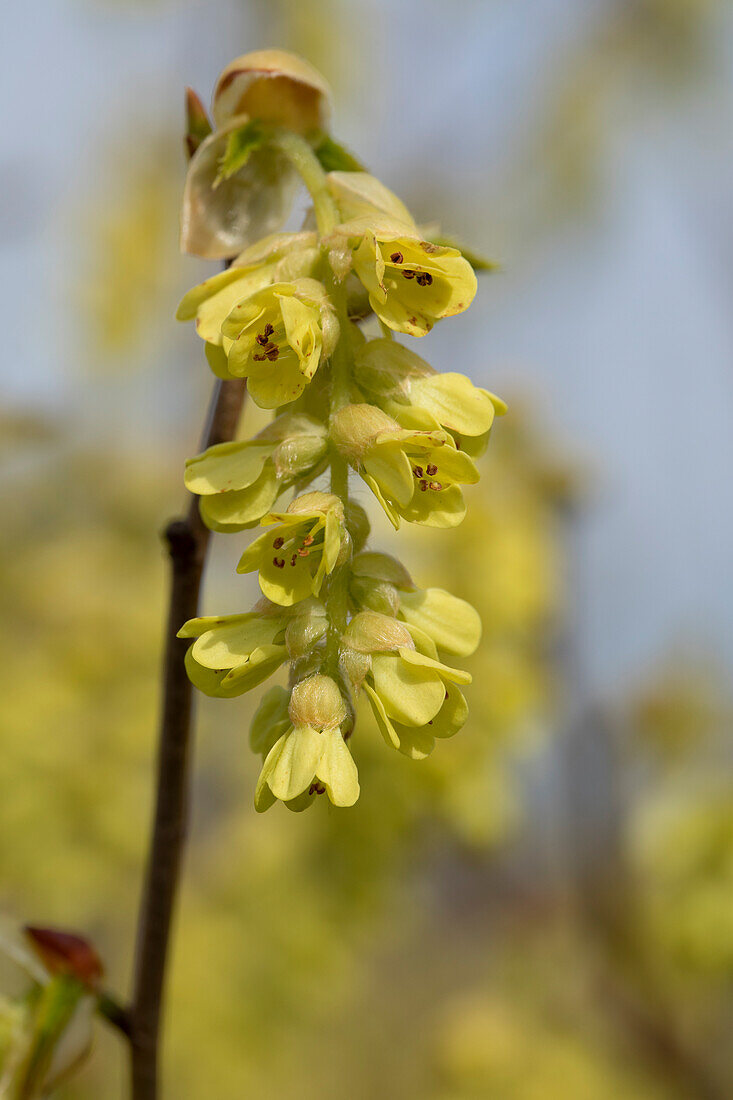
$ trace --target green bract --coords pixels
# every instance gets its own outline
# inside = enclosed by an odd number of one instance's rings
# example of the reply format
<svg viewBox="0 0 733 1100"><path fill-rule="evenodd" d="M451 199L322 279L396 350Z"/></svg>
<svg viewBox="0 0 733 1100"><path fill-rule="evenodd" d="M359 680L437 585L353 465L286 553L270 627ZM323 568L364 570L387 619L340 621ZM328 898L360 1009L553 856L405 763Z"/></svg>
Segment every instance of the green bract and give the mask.
<svg viewBox="0 0 733 1100"><path fill-rule="evenodd" d="M263 525L278 524L254 541L241 557L236 571L243 573L258 571L261 590L266 597L276 604L289 606L312 595L318 595L325 578L335 567L340 554L345 534L343 523L343 505L338 498L330 494L312 492L295 499L284 513L271 513L261 521Z"/></svg>

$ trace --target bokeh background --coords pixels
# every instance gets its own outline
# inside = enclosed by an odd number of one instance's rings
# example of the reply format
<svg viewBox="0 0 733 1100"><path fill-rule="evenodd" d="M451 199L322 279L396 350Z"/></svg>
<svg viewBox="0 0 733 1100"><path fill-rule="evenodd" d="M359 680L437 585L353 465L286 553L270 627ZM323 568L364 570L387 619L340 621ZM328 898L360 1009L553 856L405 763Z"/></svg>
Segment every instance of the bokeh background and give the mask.
<svg viewBox="0 0 733 1100"><path fill-rule="evenodd" d="M303 52L336 89L335 131L414 211L499 261L469 313L435 330L419 348L435 366L465 371L510 401L510 414L498 424L464 526L454 533L410 532L407 559L419 584L443 584L480 607L486 636L474 659L470 726L421 765L394 757L365 721L354 745L364 792L354 810L253 814L256 767L245 738L254 700L201 701L190 847L177 923L165 1051L168 1100L387 1097L413 1100L729 1100L733 1092L733 768L729 685L733 656L733 514L730 497L733 322L733 6L721 0L40 0L5 5L0 50L3 138L0 148L0 292L3 299L0 632L0 908L6 921L65 925L90 935L106 959L110 987L126 992L150 803L166 569L158 531L182 503L181 462L196 446L210 381L194 334L171 320L179 295L211 269L177 253L178 202L184 173L181 102L187 83L207 98L217 73L237 53L272 44ZM61 1095L66 1100L123 1100L125 1051L100 1025L93 1057ZM252 589L232 572L244 536L217 537L205 598L207 612L246 609Z"/></svg>

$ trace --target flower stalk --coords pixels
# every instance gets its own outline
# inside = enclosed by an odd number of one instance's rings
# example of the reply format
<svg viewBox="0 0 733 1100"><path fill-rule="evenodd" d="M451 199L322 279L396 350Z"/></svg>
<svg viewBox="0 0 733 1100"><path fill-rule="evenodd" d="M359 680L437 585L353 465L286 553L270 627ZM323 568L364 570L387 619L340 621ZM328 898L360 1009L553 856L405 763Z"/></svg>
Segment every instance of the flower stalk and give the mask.
<svg viewBox="0 0 733 1100"><path fill-rule="evenodd" d="M131 1095L134 1100L157 1100L159 1043L166 968L172 920L178 887L188 819L193 717L193 687L185 668L187 644L177 636L181 623L197 614L210 532L200 519L196 497L192 497L185 517L171 521L164 532L171 573L163 668L163 691L156 772L154 819L138 921L132 1001L127 1018L131 1055ZM202 442L207 447L227 441L235 435L245 395L242 381L216 382Z"/></svg>

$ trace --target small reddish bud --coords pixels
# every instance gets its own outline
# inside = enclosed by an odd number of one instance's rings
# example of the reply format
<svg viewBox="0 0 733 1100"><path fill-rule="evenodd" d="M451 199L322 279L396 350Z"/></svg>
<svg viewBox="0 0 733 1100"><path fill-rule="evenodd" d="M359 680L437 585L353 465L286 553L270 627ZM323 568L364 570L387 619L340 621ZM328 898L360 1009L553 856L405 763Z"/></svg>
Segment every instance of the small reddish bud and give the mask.
<svg viewBox="0 0 733 1100"><path fill-rule="evenodd" d="M92 989L97 985L103 974L102 962L94 947L85 939L74 934L53 929L26 926L24 930L34 949L51 974L70 974Z"/></svg>
<svg viewBox="0 0 733 1100"><path fill-rule="evenodd" d="M213 131L205 109L199 95L189 86L186 90L185 108L186 112L186 129L185 144L188 157L191 159L205 138Z"/></svg>

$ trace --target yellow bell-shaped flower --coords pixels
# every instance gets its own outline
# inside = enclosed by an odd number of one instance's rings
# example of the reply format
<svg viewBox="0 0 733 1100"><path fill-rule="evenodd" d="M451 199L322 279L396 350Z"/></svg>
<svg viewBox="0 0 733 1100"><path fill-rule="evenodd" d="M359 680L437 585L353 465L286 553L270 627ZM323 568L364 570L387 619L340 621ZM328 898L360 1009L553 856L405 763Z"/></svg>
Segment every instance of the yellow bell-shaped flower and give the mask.
<svg viewBox="0 0 733 1100"><path fill-rule="evenodd" d="M203 693L212 696L230 698L243 694L267 679L288 657L285 639L287 617L281 608L269 604L243 614L199 617L186 622L178 632L178 637L196 639L187 652L186 665L189 679Z"/></svg>
<svg viewBox="0 0 733 1100"><path fill-rule="evenodd" d="M468 308L476 294L477 280L471 265L456 248L437 245L421 239L416 230L393 218L377 216L353 219L337 228L333 240L346 240L351 250L351 260L355 272L367 291L371 307L380 320L391 329L417 337L425 335L438 320L461 313Z"/></svg>
<svg viewBox="0 0 733 1100"><path fill-rule="evenodd" d="M207 342L217 346L222 344L222 325L235 305L265 287L277 282L286 282L309 276L319 255L314 232L273 234L242 252L225 271L217 273L191 289L182 299L176 314L177 319L183 321L195 320L197 334Z"/></svg>
<svg viewBox="0 0 733 1100"><path fill-rule="evenodd" d="M467 705L456 684L470 684L471 675L439 662L435 644L419 629L372 611L362 611L348 625L343 638L344 649L369 656L361 685L368 698L378 725L387 743L414 759L424 758L432 751L436 737L450 737L462 727L467 716Z"/></svg>
<svg viewBox="0 0 733 1100"><path fill-rule="evenodd" d="M267 809L279 798L293 809L304 809L317 794L326 793L331 803L337 806L352 806L357 800L360 793L357 770L342 731L348 712L337 684L329 677L316 673L293 687L288 710L291 728L281 735L268 752L259 778L255 795L255 807L260 813ZM276 704L272 710L277 710L276 721L280 713Z"/></svg>
<svg viewBox="0 0 733 1100"><path fill-rule="evenodd" d="M337 342L339 329L334 309L323 285L312 279L303 278L290 283L277 283L262 289L233 307L221 327L229 378L248 378L248 390L254 401L262 408L277 408L298 398L316 372L320 363L331 354Z"/></svg>
<svg viewBox="0 0 733 1100"><path fill-rule="evenodd" d="M379 338L364 343L355 354L354 377L360 388L386 412L397 419L403 426L423 429L444 428L452 434L457 446L473 456L486 444L495 416L506 413L506 405L489 391L475 386L467 376L456 372L438 372L413 351L391 339Z"/></svg>
<svg viewBox="0 0 733 1100"><path fill-rule="evenodd" d="M441 430L424 431L406 429L378 408L368 405L349 405L337 413L331 424L331 436L336 446L349 460L372 491L395 528L399 527L400 518L430 526L444 528L456 526L464 517L467 508L459 485L476 483L480 476L471 458L457 449L451 434Z"/></svg>
<svg viewBox="0 0 733 1100"><path fill-rule="evenodd" d="M228 532L243 530L256 524L270 511L280 493L305 473L314 473L324 458L327 450L326 429L322 423L305 414L285 414L275 419L252 440L221 443L186 461L185 482L187 489L200 497L200 514L206 526L215 531Z"/></svg>
<svg viewBox="0 0 733 1100"><path fill-rule="evenodd" d="M343 504L336 496L319 492L311 492L296 498L284 513L271 513L261 521L263 526L273 524L278 525L255 539L242 556L237 568L240 573L258 571L260 588L265 596L274 603L286 607L319 593L324 579L336 567L345 537Z"/></svg>

